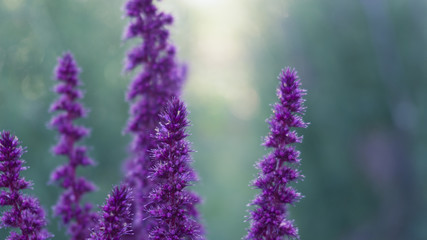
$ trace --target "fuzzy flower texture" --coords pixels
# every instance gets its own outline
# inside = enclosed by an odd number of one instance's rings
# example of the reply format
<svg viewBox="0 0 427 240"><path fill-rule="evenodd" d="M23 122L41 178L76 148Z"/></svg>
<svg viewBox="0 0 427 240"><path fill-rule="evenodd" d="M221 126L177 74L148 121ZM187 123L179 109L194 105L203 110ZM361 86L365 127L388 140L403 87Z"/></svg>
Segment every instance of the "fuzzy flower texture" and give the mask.
<svg viewBox="0 0 427 240"><path fill-rule="evenodd" d="M6 131L2 131L0 139L0 188L4 189L0 193L0 206L10 206L9 209L2 213L1 222L2 227L20 228L20 232L11 232L7 240L43 240L53 237L45 228L46 226L45 214L37 199L22 193L21 190L28 189L31 187L31 183L20 176L20 172L26 169L23 165L25 162L21 158L24 151L19 142L18 138Z"/></svg>
<svg viewBox="0 0 427 240"><path fill-rule="evenodd" d="M83 97L82 93L77 87L82 84L78 78L79 69L71 53L65 53L62 58L58 58L58 64L56 68L56 78L59 82L53 90L61 96L52 104L50 111L54 112L58 111L60 112L51 119L50 126L59 132L59 141L57 145L53 147L54 154L66 156L69 161L65 164L57 168L51 175L51 181L59 183L61 187L65 189L54 208L54 214L61 217L63 222L68 228L68 232L71 236L73 240L81 240L86 239L89 235L89 230L93 225L97 215L92 210L92 205L88 203L84 205L80 202L83 195L94 190L95 186L85 178L76 176L76 171L78 166L84 166L93 165L93 161L87 155L87 148L83 146L76 146L76 142L89 134L89 129L74 124L73 120L86 116L87 111L77 100Z"/></svg>
<svg viewBox="0 0 427 240"><path fill-rule="evenodd" d="M131 228L132 216L130 211L131 205L131 191L126 185L122 185L114 188L111 195L108 196L106 204L102 208L102 217L98 225L94 230L89 240L119 240L128 235L132 234Z"/></svg>
<svg viewBox="0 0 427 240"><path fill-rule="evenodd" d="M152 226L152 219L148 217L145 207L149 200L147 196L156 185L147 178L153 165L148 152L157 145L156 139L152 138L159 121L159 115L162 109L172 96L179 96L186 73L186 68L176 62L176 49L170 42L170 34L167 27L173 23L173 17L159 10L155 4L156 0L127 0L124 9L126 16L130 18L130 22L125 31L124 36L125 40L136 38L142 40L128 52L125 71L130 72L140 66L142 67L134 76L127 93L127 98L130 104L130 114L127 131L133 135L133 142L130 149L130 157L126 164L126 182L133 188L134 198L133 211L135 215L134 230L134 239L147 239L148 234L145 230Z"/></svg>
<svg viewBox="0 0 427 240"><path fill-rule="evenodd" d="M293 144L302 142L302 137L298 136L294 128L305 128L309 125L303 121L302 116L305 112L304 101L303 96L306 95L306 91L300 88L300 81L295 70L287 68L279 75L280 85L276 92L280 101L273 106L273 114L269 120L270 128L270 133L265 139L264 146L274 149L257 164L260 171L258 178L252 184L262 192L253 200L252 204L257 206L256 210L251 211L250 217L251 225L248 234L246 238L252 240L281 240L286 238L299 238L298 231L292 220L287 219L288 210L286 205L293 204L303 196L288 184L304 177L297 169L300 162L300 152L296 150Z"/></svg>
<svg viewBox="0 0 427 240"><path fill-rule="evenodd" d="M158 184L150 194L150 202L148 206L150 216L155 219L155 223L150 232L150 239L161 240L165 239L172 240L192 239L196 240L200 240L204 239L202 226L198 221L198 212L195 206L201 201L197 195L185 188L192 185L197 179L196 174L190 164L192 160L190 154L192 152L189 142L185 139L188 135L185 128L190 125L187 117L188 113L183 102L176 98L169 102L160 116L160 125L156 130L156 136L159 146L152 151L152 157L156 163L149 177Z"/></svg>

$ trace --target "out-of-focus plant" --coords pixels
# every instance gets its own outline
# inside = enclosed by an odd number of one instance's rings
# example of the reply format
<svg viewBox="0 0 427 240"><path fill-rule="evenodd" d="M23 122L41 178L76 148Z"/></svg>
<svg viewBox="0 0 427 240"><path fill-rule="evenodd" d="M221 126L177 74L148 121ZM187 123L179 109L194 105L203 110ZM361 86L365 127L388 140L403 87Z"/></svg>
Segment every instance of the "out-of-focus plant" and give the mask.
<svg viewBox="0 0 427 240"><path fill-rule="evenodd" d="M151 136L155 133L155 129L159 121L159 114L166 103L172 96L179 96L182 84L185 78L185 68L176 63L176 50L169 40L169 32L166 27L173 23L173 17L158 10L153 0L129 0L125 5L125 13L131 20L124 34L124 39L140 38L142 41L128 52L126 64L124 68L127 73L141 65L141 70L135 75L126 95L130 105L130 115L126 132L133 134L133 141L130 147L130 155L126 165L126 174L125 181L133 188L134 200L133 208L135 216L133 226L135 239L147 239L149 229L154 225L145 208L149 201L148 195L157 186L147 177L153 167L153 162L149 155L150 150L157 145L156 139Z"/></svg>
<svg viewBox="0 0 427 240"><path fill-rule="evenodd" d="M302 142L302 136L298 136L294 128L306 128L308 124L303 121L302 116L305 112L304 101L302 97L306 94L305 90L300 88L301 84L296 72L288 67L282 71L279 77L280 84L277 90L277 95L280 101L273 106L273 114L268 121L270 125L270 133L265 139L264 146L274 149L257 164L260 171L258 178L254 180L253 186L263 191L253 200L252 205L257 205L256 209L250 212L250 217L251 225L247 238L252 240L265 239L282 239L285 237L298 238L298 229L294 226L293 221L287 219L288 211L287 204L293 204L301 199L302 195L289 185L304 176L295 168L300 164L299 151L294 148L293 144Z"/></svg>
<svg viewBox="0 0 427 240"><path fill-rule="evenodd" d="M84 146L76 146L76 142L89 134L89 130L85 127L74 124L73 120L86 116L87 111L77 100L83 97L83 93L77 87L82 84L78 78L79 69L71 53L65 53L62 58L58 58L58 65L56 68L56 78L60 83L55 86L54 91L61 95L51 106L51 111L62 111L51 119L50 126L55 129L60 133L59 142L53 148L53 153L57 155L63 155L67 157L69 161L65 164L56 168L51 175L51 181L60 184L64 191L59 198L57 204L53 207L55 215L61 217L62 221L68 228L68 232L73 240L86 239L89 235L89 231L93 226L97 216L92 210L92 206L90 203L82 204L81 201L84 194L95 190L95 185L83 177L77 177L76 172L78 166L84 166L93 165L94 163L87 155L87 148Z"/></svg>

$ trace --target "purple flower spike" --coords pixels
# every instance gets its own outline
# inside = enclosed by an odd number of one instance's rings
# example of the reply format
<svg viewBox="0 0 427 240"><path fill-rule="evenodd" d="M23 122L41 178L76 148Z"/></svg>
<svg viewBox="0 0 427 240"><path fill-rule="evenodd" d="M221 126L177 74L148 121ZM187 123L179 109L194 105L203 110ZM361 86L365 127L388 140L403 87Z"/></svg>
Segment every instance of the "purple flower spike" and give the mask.
<svg viewBox="0 0 427 240"><path fill-rule="evenodd" d="M84 194L95 190L95 185L82 177L76 176L76 171L78 166L86 166L95 164L87 155L87 148L83 146L76 146L75 143L84 137L88 135L90 129L74 124L73 120L86 116L87 111L77 100L83 97L82 92L77 88L81 83L78 77L80 71L71 53L65 53L62 58L58 58L58 64L56 68L56 78L59 82L53 90L61 96L52 104L50 109L52 112L57 111L61 112L51 119L50 126L60 132L58 144L52 148L55 155L65 155L69 161L64 165L60 166L54 170L51 176L51 181L59 183L61 187L65 189L56 205L53 207L55 215L61 217L64 224L68 226L68 232L73 240L81 240L86 239L89 235L97 216L92 210L92 206L88 204L83 205L80 201Z"/></svg>
<svg viewBox="0 0 427 240"><path fill-rule="evenodd" d="M120 240L124 236L129 235L133 232L131 230L132 214L130 209L131 207L131 192L127 186L123 185L114 188L111 195L108 196L106 204L102 208L103 212L100 218L101 220L89 239L92 240Z"/></svg>
<svg viewBox="0 0 427 240"><path fill-rule="evenodd" d="M295 238L299 239L298 230L294 225L293 221L287 219L287 204L293 204L303 197L303 196L288 184L304 177L297 169L300 163L299 153L292 144L302 142L302 137L298 136L294 128L305 128L309 125L303 121L302 116L305 112L304 101L303 96L306 95L306 90L299 88L301 84L296 71L288 67L282 71L279 77L280 85L276 92L280 101L273 106L273 114L269 120L270 128L270 133L265 139L264 146L274 149L258 163L257 167L260 171L258 177L253 183L254 186L262 191L253 201L251 205L257 205L256 209L250 212L250 218L251 225L246 239L251 240L278 240Z"/></svg>
<svg viewBox="0 0 427 240"><path fill-rule="evenodd" d="M158 115L163 107L172 97L180 95L182 85L186 76L186 67L177 63L175 47L169 41L169 32L166 27L173 23L172 16L159 11L152 0L128 0L124 7L125 14L130 18L130 23L126 29L124 39L139 38L143 40L128 52L125 69L128 73L141 65L141 70L134 76L127 93L127 98L130 103L130 116L127 127L127 131L134 135L131 149L131 156L126 165L126 181L133 189L135 203L133 209L135 215L134 230L134 239L147 239L148 233L144 232L151 224L151 218L147 218L145 210L149 194L154 186L147 178L152 165L149 155L149 150L156 146L155 139L151 138L159 121Z"/></svg>
<svg viewBox="0 0 427 240"><path fill-rule="evenodd" d="M22 165L26 162L20 159L24 151L20 144L17 137L6 131L2 131L0 141L0 188L6 188L6 190L1 190L0 195L0 206L10 206L10 209L2 213L1 220L1 225L6 227L19 228L21 233L11 232L7 240L42 240L51 238L53 236L45 229L46 225L45 214L37 199L23 194L21 190L27 189L31 188L31 182L27 181L22 177L20 177L20 172L27 168Z"/></svg>
<svg viewBox="0 0 427 240"><path fill-rule="evenodd" d="M158 147L152 150L152 156L155 163L149 177L156 185L149 196L151 202L147 205L148 213L156 221L149 234L150 239L158 240L163 239L177 240L186 239L205 239L202 234L203 230L201 225L198 221L198 212L195 205L201 201L196 194L186 189L187 186L191 186L193 182L197 180L196 174L190 165L192 161L190 154L191 150L189 142L185 139L188 135L185 128L189 126L186 107L183 102L175 98L166 106L160 116L161 120L160 125L156 130L155 137L158 143Z"/></svg>

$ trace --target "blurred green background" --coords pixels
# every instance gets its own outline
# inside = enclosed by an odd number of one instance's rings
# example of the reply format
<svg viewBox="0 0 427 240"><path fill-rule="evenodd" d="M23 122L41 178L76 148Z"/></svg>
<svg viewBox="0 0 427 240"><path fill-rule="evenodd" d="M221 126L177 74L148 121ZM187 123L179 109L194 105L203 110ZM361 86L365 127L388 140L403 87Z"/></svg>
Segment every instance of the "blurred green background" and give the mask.
<svg viewBox="0 0 427 240"><path fill-rule="evenodd" d="M161 8L173 13L176 19L172 32L174 42L178 46L180 59L188 63L190 74L183 94L191 113L195 166L201 178L195 189L204 197L204 204L200 206L209 240L234 240L243 237L248 224L244 222L247 204L257 192L247 186L257 173L252 165L268 151L259 145L269 130L265 120L271 113L269 105L276 101L277 76L282 67L290 65L298 70L304 88L308 89L306 121L312 122L310 127L299 132L304 135L304 143L298 146L302 153L302 170L306 178L296 186L306 197L290 211L300 229L301 239L331 240L427 239L427 127L427 1L423 0L232 0L183 0L160 2ZM121 36L128 19L124 18L121 8L125 1L82 0L52 1L0 0L0 129L11 129L29 149L24 157L30 167L23 175L35 182L34 191L28 192L39 197L51 217L51 207L56 201L60 190L55 186L46 186L50 171L66 160L51 156L49 149L55 142L56 134L45 127L51 116L47 110L55 95L51 92L53 71L58 56L68 49L72 51L83 70L81 75L86 93L84 104L91 109L89 117L80 122L92 128L92 135L84 142L93 147L90 154L99 164L94 168L81 169L80 173L87 176L98 185L99 191L85 199L101 205L114 184L118 184L123 174L121 168L130 138L121 134L127 119L128 106L123 97L132 75L121 74L125 52L137 42L122 42ZM67 239L57 221L50 217L49 230L56 235L55 239ZM0 238L5 238L8 229L0 229Z"/></svg>

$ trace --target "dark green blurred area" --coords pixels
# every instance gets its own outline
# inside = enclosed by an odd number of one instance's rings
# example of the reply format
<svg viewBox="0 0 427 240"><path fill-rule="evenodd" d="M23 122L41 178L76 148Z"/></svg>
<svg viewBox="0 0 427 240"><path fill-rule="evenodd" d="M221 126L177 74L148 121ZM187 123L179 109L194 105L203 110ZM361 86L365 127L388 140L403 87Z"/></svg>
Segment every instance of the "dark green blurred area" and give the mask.
<svg viewBox="0 0 427 240"><path fill-rule="evenodd" d="M245 235L246 206L257 192L247 186L257 173L252 165L268 152L259 144L269 130L265 120L271 113L269 104L276 102L275 90L280 69L288 65L296 68L308 93L306 121L312 122L310 127L301 131L305 142L298 146L302 153L302 171L306 178L296 186L306 197L290 211L300 229L301 239L365 239L427 239L427 146L427 129L424 124L427 120L427 0L361 0L351 1L329 0L273 0L268 2L257 0L213 1L164 1L165 7L177 17L172 32L182 60L189 64L190 75L184 92L193 125L191 129L195 163L201 179L195 188L205 200L201 208L209 240L239 239ZM122 18L122 1L80 0L70 1L50 1L0 0L0 129L9 129L19 137L28 150L24 157L30 167L23 175L34 182L34 191L27 192L38 197L49 214L60 192L59 187L47 185L51 170L66 160L52 156L49 149L55 142L56 134L45 127L51 116L47 109L56 96L51 92L53 71L57 57L67 50L72 51L83 70L81 76L86 94L83 104L91 110L89 117L80 122L92 128L92 134L84 143L93 147L91 155L98 163L97 167L84 169L79 172L95 182L100 190L84 199L101 205L114 184L118 184L123 174L121 170L130 136L122 134L127 118L128 106L123 97L132 75L121 74L125 53L135 42L123 42L120 37L128 19ZM55 239L67 239L56 219L50 218L49 230L56 235ZM0 238L5 238L8 230L0 228Z"/></svg>

